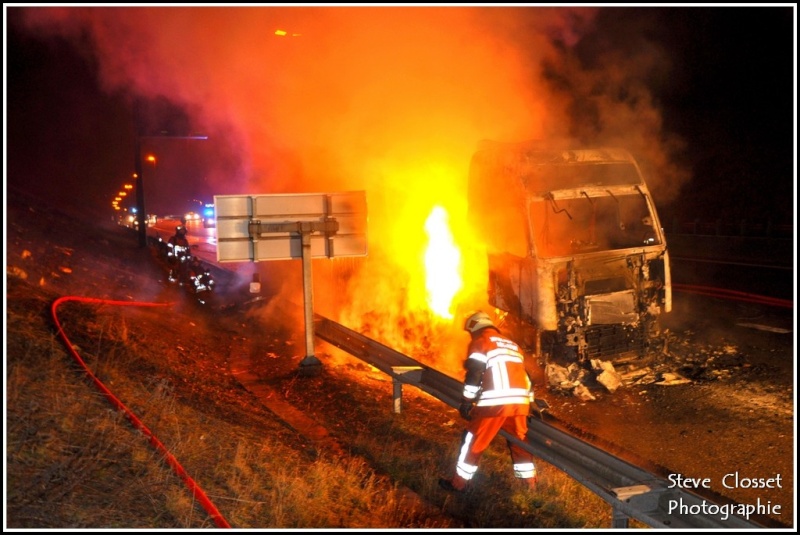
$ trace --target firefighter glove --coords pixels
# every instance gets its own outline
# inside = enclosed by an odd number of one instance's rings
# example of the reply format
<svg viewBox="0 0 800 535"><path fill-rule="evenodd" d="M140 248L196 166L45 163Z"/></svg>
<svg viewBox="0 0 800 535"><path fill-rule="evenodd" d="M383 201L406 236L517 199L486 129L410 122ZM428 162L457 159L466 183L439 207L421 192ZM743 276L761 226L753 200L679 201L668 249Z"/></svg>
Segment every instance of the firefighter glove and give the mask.
<svg viewBox="0 0 800 535"><path fill-rule="evenodd" d="M473 402L465 400L461 402L459 408L459 412L462 417L466 420L471 420L471 416L470 414L473 407Z"/></svg>

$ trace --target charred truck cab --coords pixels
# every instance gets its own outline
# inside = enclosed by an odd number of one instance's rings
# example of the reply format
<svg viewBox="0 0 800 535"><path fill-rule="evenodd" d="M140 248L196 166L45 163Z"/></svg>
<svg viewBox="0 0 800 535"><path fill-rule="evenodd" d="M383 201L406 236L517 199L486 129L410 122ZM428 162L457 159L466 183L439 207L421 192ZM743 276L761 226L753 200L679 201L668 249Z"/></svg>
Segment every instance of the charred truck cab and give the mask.
<svg viewBox="0 0 800 535"><path fill-rule="evenodd" d="M637 163L627 150L615 148L568 150L544 150L533 143L511 144L484 141L472 159L469 180L469 219L488 250L488 302L506 316L522 341L547 362L586 362L591 359L618 360L625 356L645 355L659 332L658 315L671 310L672 302L669 260L665 237L651 196Z"/></svg>

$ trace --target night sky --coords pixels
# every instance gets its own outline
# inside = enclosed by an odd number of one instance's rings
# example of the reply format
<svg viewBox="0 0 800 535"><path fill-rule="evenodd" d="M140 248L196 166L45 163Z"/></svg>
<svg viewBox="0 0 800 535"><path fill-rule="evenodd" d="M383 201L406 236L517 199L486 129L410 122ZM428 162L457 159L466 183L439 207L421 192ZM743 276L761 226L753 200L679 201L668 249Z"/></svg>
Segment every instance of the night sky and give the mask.
<svg viewBox="0 0 800 535"><path fill-rule="evenodd" d="M335 168L325 188L346 184L342 176L380 175L380 162L409 162L424 147L426 161L437 146L445 147L467 166L470 149L482 138L548 136L549 129L586 144L633 139L631 149L653 173L668 167L674 188L653 188L666 228L673 218L766 221L791 225L795 215L796 11L793 3L775 7L602 7L575 15L552 8L540 18L533 8L486 12L463 20L465 26L493 28L498 32L472 51L476 64L493 63L473 52L483 50L530 61L530 70L514 77L514 87L529 88L535 106L519 108L552 115L529 132L509 120L507 128L496 128L499 117L519 116L510 104L510 111L496 109L509 100L500 81L491 89L475 91L476 81L492 78L488 69L473 75L457 52L474 44L465 30L438 48L436 34L447 40L459 23L438 15L430 25L407 24L402 48L391 48L392 32L376 24L347 25L362 14L329 17L292 15L291 23L319 35L328 23L339 32L314 50L273 51L270 26L258 31L221 16L218 27L190 17L163 20L151 11L144 18L73 16L60 10L34 24L22 24L21 11L39 9L6 6L6 186L31 189L50 201L109 217L111 198L133 172L135 126L149 134L209 134L207 142L165 139L146 140L144 150L159 153L158 165L144 170L154 210L183 210L192 199L210 200L214 194L253 193L309 188L309 177ZM375 42L387 47L380 58L359 58ZM431 135L414 145L404 133L412 127ZM414 104L423 100L435 111L413 115ZM642 150L636 143L645 137L660 150ZM469 115L468 128L447 118L444 111L462 119ZM403 137L402 149L390 139L392 131ZM288 100L305 94L312 106ZM502 64L494 63L498 80L505 80ZM326 65L337 65L343 75L323 71ZM637 123L633 129L621 121L627 114ZM486 102L487 111L476 112L476 102ZM344 79L360 82L351 92ZM193 52L194 24L200 34ZM293 69L292 76L271 75ZM651 125L638 131L644 117ZM150 70L132 73L144 63ZM462 136L456 149L452 136Z"/></svg>
<svg viewBox="0 0 800 535"><path fill-rule="evenodd" d="M679 155L686 158L691 178L674 202L662 206L662 222L668 227L670 213L684 220L767 221L791 223L795 215L796 146L796 42L793 37L796 27L796 10L789 8L657 8L643 17L641 9L616 9L600 12L606 30L592 35L579 45L579 52L588 64L599 49L614 48L624 54L629 51L625 29L645 25L647 39L663 45L674 67L667 76L649 85L663 112L664 131L675 133L684 143Z"/></svg>

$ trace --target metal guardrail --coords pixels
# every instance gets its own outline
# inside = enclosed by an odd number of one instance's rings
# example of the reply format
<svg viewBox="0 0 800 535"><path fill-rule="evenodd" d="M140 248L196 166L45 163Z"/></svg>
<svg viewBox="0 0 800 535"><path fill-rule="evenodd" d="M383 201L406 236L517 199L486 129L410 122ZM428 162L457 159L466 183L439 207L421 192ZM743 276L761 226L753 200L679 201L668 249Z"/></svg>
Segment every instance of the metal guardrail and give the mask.
<svg viewBox="0 0 800 535"><path fill-rule="evenodd" d="M668 480L627 462L541 420L531 417L526 442L500 431L504 437L516 443L534 455L566 473L611 505L613 512L613 528L626 528L630 517L654 528L697 529L755 529L768 527L732 513L745 505L732 503L720 504L683 489L674 487ZM318 337L379 369L393 378L394 411L401 412L402 385L407 384L422 390L454 408L460 404L463 383L390 348L315 313L315 332Z"/></svg>

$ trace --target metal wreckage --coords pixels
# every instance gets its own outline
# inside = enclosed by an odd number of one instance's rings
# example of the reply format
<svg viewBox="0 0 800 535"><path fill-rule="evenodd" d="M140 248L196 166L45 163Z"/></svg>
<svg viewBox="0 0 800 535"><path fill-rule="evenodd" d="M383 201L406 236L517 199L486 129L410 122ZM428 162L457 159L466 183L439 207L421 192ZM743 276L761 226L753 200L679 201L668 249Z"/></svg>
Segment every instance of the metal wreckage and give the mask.
<svg viewBox="0 0 800 535"><path fill-rule="evenodd" d="M554 149L535 142L509 143L482 141L470 165L468 217L485 246L488 260L488 302L523 343L542 359L550 385L572 390L574 394L591 400L591 394L581 388L585 372L612 391L622 382L613 365L634 357L643 357L658 344L658 316L672 310L670 266L665 236L651 195L638 163L628 151L620 148Z"/></svg>

